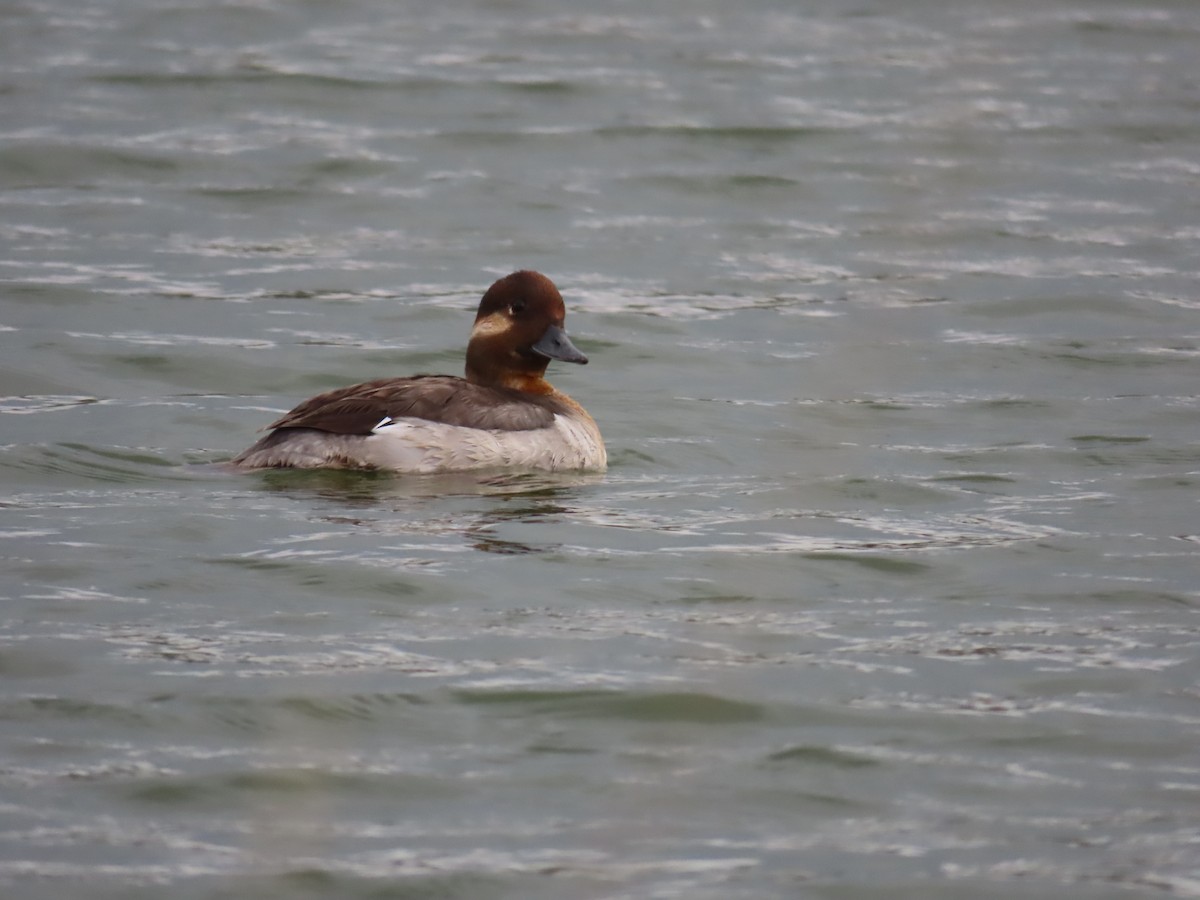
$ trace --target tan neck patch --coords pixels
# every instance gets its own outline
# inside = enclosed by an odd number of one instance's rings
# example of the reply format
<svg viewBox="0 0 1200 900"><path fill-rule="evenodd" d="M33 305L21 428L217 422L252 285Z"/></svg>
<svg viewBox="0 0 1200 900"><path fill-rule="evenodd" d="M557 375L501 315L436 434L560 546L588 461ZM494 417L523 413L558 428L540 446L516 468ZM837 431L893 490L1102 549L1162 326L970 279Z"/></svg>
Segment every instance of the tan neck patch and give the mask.
<svg viewBox="0 0 1200 900"><path fill-rule="evenodd" d="M478 338L491 338L508 332L513 324L502 312L494 312L476 321L470 335L471 340Z"/></svg>

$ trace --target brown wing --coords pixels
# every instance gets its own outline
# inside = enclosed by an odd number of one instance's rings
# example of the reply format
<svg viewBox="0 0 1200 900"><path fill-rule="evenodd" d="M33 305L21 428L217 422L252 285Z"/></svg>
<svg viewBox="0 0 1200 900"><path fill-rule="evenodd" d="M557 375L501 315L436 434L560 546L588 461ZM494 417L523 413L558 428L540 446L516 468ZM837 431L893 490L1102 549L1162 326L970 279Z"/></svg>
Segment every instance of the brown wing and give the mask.
<svg viewBox="0 0 1200 900"><path fill-rule="evenodd" d="M333 390L310 398L268 426L267 430L290 428L307 428L338 434L368 434L386 418L417 418L453 425L493 430L520 431L547 427L552 424L557 404L551 399L503 388L481 386L454 376L427 375L402 378L376 380Z"/></svg>

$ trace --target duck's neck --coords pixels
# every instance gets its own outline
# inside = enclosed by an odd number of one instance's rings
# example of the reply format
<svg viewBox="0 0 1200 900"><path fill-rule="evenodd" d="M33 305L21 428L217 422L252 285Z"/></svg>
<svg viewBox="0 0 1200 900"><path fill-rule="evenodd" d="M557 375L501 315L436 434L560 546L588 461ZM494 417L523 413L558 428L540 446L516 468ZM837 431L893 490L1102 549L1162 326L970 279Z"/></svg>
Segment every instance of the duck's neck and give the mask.
<svg viewBox="0 0 1200 900"><path fill-rule="evenodd" d="M481 370L468 364L466 371L466 380L472 383L492 387L503 387L537 395L549 395L559 393L543 376L545 371Z"/></svg>

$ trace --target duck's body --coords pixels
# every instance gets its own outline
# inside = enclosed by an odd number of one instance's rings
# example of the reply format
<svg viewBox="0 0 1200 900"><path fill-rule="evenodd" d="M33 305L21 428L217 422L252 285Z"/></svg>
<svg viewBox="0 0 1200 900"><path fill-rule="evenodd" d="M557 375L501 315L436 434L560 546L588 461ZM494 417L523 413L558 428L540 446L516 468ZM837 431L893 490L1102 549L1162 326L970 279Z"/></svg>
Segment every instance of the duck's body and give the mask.
<svg viewBox="0 0 1200 900"><path fill-rule="evenodd" d="M586 364L587 360L562 330L566 307L551 280L535 272L521 271L495 282L482 299L467 350L466 377L427 375L377 380L330 391L307 400L267 427L271 432L234 459L232 464L246 468L288 467L385 469L406 473L438 473L490 468L603 471L608 461L597 423L579 404L550 385L543 377L550 359Z"/></svg>

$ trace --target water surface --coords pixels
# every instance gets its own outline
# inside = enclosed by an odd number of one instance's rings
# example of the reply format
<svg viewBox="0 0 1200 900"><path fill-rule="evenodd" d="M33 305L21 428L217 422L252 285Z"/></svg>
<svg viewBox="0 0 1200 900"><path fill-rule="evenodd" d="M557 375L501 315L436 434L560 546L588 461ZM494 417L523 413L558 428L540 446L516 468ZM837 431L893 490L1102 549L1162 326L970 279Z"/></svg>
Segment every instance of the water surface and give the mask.
<svg viewBox="0 0 1200 900"><path fill-rule="evenodd" d="M707 4L451 3L76 3L22 0L0 11L0 720L0 887L6 897L941 898L1200 896L1200 511L1198 239L1200 10L1185 2ZM546 271L564 291L571 334L593 363L550 373L601 422L613 466L605 476L403 477L335 472L234 475L220 467L278 412L316 391L384 374L458 370L475 303L490 281L520 266Z"/></svg>

